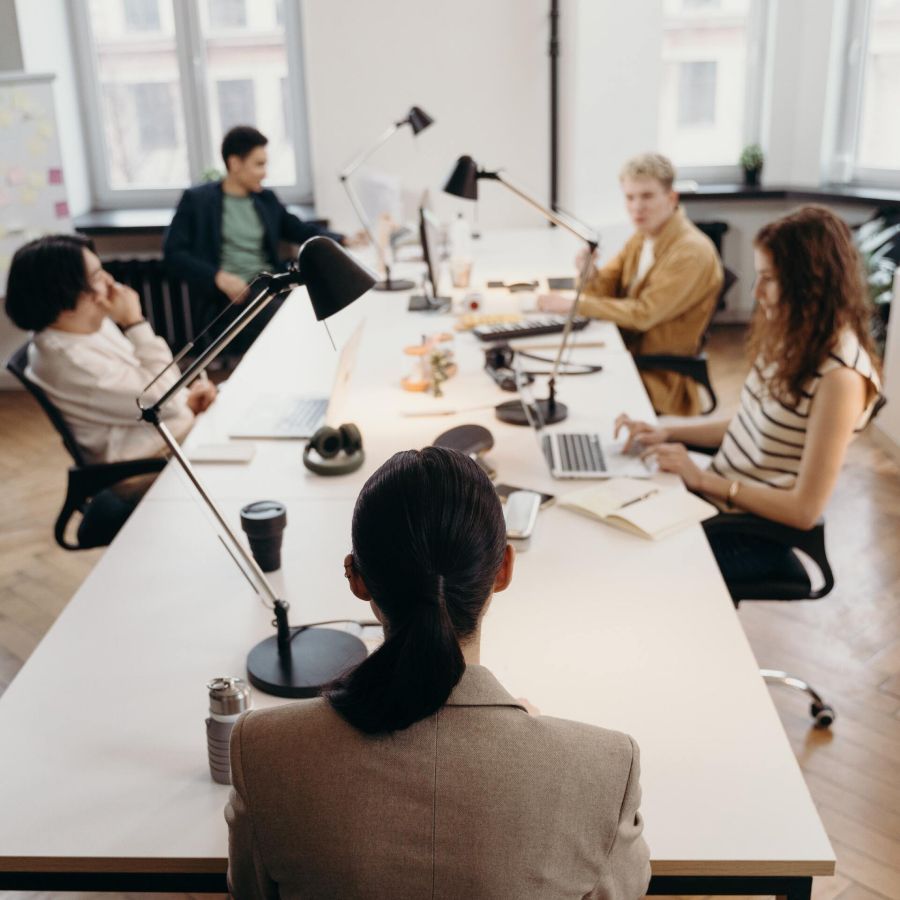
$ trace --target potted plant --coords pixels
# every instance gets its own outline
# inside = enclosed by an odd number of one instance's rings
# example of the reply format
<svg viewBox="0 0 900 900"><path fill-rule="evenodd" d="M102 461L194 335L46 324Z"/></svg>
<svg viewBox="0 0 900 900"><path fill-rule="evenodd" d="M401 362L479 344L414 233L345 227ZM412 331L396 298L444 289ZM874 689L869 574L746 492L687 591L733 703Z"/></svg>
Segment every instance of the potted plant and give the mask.
<svg viewBox="0 0 900 900"><path fill-rule="evenodd" d="M759 185L760 174L762 170L764 162L764 157L763 152L759 144L749 144L742 151L739 162L743 169L744 180L744 184L748 186L755 186Z"/></svg>
<svg viewBox="0 0 900 900"><path fill-rule="evenodd" d="M900 257L900 216L895 212L879 210L875 217L854 229L854 240L863 262L867 288L872 308L872 331L879 354L883 355L888 321L890 315L894 279Z"/></svg>

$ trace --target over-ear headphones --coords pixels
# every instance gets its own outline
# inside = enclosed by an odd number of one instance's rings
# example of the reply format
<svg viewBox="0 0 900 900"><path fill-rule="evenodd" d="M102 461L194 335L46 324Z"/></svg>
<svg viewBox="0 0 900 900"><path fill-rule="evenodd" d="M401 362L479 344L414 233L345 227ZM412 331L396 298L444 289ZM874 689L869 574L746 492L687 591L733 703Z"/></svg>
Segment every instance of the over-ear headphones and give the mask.
<svg viewBox="0 0 900 900"><path fill-rule="evenodd" d="M320 475L340 475L355 472L363 463L365 458L361 433L355 424L345 422L336 429L328 426L322 426L310 438L304 450L303 463L311 471Z"/></svg>

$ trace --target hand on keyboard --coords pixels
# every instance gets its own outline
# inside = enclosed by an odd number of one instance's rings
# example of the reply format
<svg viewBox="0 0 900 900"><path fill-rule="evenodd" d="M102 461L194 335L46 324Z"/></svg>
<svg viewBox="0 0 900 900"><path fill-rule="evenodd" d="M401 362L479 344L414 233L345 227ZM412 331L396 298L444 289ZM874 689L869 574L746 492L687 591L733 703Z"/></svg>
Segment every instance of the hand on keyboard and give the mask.
<svg viewBox="0 0 900 900"><path fill-rule="evenodd" d="M537 300L537 307L540 311L564 314L568 313L574 301L570 298L557 293L539 294Z"/></svg>

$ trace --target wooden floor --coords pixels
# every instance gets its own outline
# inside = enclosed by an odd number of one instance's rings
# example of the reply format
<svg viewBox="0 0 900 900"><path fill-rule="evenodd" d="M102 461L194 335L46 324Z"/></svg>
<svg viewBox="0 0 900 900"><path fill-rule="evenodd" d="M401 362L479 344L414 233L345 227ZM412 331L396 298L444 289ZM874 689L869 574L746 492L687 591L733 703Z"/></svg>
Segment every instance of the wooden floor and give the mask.
<svg viewBox="0 0 900 900"><path fill-rule="evenodd" d="M830 733L810 730L805 701L791 692L775 689L776 703L838 858L837 877L815 880L814 897L847 900L900 897L900 469L864 434L850 449L842 476L828 511L828 549L838 585L823 601L791 604L744 604L738 612L761 666L786 669L809 679L837 709L838 719ZM103 551L68 553L55 547L50 527L63 497L66 454L33 400L17 392L0 392L0 693L6 687ZM715 329L708 350L723 410L733 410L746 367L742 351L743 329L732 326ZM47 898L51 894L0 893L3 898Z"/></svg>

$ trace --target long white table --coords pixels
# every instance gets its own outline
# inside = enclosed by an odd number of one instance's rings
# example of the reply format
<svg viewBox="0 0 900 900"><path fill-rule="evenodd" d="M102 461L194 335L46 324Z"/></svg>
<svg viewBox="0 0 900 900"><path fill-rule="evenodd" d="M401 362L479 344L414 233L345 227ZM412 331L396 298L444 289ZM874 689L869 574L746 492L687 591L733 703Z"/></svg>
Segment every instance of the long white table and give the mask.
<svg viewBox="0 0 900 900"><path fill-rule="evenodd" d="M206 680L217 674L243 674L247 650L271 632L272 613L260 604L223 550L207 514L176 467L168 467L0 700L0 888L224 890L226 828L222 813L228 789L210 781L205 750ZM543 712L628 731L642 746L643 811L653 867L652 893L771 893L808 897L812 876L833 874L834 856L700 527L652 544L553 506L541 513L530 545L519 557L514 585L493 600L483 631L483 660L514 695L527 697ZM291 624L344 617L365 618L368 612L346 589L342 573L354 500L366 477L394 451L428 444L439 432L465 421L486 424L497 440L490 457L502 481L559 494L573 485L550 479L532 431L498 423L489 408L436 418L404 417L403 412L467 408L509 399L481 370L482 348L472 335L458 334L454 346L461 373L446 383L444 399L404 392L398 384L410 365L401 349L426 333L449 327L450 318L406 313L406 294L370 294L329 322L339 344L363 316L366 321L351 393L338 421L356 421L363 433L368 460L359 472L331 480L304 470L299 441L256 441L256 456L248 465L198 465L202 480L236 528L241 505L263 497L283 500L289 509L282 568L272 580L291 605ZM337 357L299 289L222 390L219 400L189 437L189 444L225 440L229 423L261 391L328 390ZM572 410L564 428L592 427L608 434L618 411L653 416L636 372L613 327L593 322L578 340L606 344L574 355L604 364L602 374L561 378L558 395ZM485 237L478 264L481 278L561 274L574 250L562 234L540 231ZM256 707L281 702L255 691Z"/></svg>

